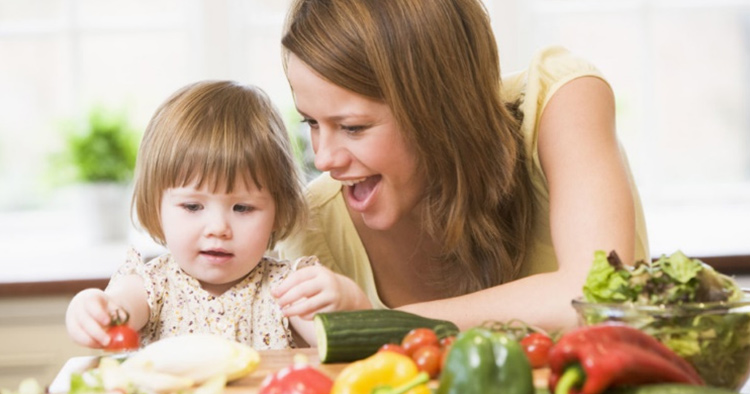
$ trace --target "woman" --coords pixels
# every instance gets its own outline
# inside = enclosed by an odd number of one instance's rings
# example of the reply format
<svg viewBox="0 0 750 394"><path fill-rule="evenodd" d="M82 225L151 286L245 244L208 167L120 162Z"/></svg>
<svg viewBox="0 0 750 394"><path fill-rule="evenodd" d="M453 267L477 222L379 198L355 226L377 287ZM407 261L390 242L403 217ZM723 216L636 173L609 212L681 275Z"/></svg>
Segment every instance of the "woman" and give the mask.
<svg viewBox="0 0 750 394"><path fill-rule="evenodd" d="M479 0L297 0L291 7L283 40L287 73L297 108L310 127L316 167L325 173L309 185L312 226L279 244L277 249L284 258L316 254L324 265L355 280L364 289L374 306L396 308L431 317L451 320L464 329L491 320L519 319L551 330L576 324L570 300L579 295L595 250L615 250L626 263L649 256L641 205L626 160L616 137L614 99L610 86L593 66L559 47L539 51L527 70L501 80L496 44L486 12ZM292 313L313 307L297 301L306 296L294 274L276 291L280 302Z"/></svg>

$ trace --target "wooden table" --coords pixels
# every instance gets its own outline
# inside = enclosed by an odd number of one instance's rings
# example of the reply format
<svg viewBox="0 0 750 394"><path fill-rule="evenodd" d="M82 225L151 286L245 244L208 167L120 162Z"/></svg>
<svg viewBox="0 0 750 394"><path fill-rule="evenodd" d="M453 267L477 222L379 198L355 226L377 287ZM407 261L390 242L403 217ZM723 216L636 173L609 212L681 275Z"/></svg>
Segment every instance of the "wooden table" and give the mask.
<svg viewBox="0 0 750 394"><path fill-rule="evenodd" d="M257 369L249 375L228 384L225 391L226 394L257 394L262 381L268 374L273 373L293 363L296 354L301 354L307 357L309 364L325 373L333 379L349 364L345 363L325 364L320 363L316 348L268 350L259 351L261 359ZM79 372L96 365L96 357L76 357L69 360L63 367L49 388L49 394L62 394L68 392L70 373ZM536 369L534 373L534 384L538 387L547 387L548 369ZM438 382L432 381L431 386L436 387Z"/></svg>
<svg viewBox="0 0 750 394"><path fill-rule="evenodd" d="M253 394L257 393L261 383L266 376L292 364L293 364L295 354L302 354L307 357L308 363L334 379L342 369L348 365L348 363L325 364L320 363L317 351L317 348L305 348L301 349L268 350L260 351L261 360L257 369L249 375L236 381L229 383L226 388L225 393L230 394Z"/></svg>

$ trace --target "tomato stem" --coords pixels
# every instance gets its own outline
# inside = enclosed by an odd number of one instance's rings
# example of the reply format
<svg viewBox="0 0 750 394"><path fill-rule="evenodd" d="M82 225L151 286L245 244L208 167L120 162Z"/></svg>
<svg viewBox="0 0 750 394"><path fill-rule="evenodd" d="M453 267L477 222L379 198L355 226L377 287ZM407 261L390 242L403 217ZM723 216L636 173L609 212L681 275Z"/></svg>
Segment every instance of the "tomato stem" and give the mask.
<svg viewBox="0 0 750 394"><path fill-rule="evenodd" d="M129 318L129 313L125 310L121 308L117 308L114 313L112 317L112 319L111 326L115 326L124 325L128 322ZM124 318L120 317L123 315L120 313L124 313Z"/></svg>

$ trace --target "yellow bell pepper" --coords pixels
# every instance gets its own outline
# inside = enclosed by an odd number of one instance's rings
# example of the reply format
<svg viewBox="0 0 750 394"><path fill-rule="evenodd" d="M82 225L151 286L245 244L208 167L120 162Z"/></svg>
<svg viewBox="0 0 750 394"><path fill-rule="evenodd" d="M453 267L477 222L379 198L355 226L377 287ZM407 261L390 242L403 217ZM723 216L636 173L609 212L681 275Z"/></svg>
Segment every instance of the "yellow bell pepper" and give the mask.
<svg viewBox="0 0 750 394"><path fill-rule="evenodd" d="M420 373L415 363L410 357L390 351L380 351L369 357L351 364L344 368L334 381L331 394L430 394L431 392L426 383L430 379L426 373Z"/></svg>

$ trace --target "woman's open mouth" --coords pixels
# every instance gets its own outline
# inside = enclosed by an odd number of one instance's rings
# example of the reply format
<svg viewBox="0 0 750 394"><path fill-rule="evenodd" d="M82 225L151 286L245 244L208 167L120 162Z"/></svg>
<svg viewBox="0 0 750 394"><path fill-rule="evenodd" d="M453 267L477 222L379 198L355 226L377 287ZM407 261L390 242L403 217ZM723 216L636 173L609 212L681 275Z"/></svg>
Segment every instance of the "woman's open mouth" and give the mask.
<svg viewBox="0 0 750 394"><path fill-rule="evenodd" d="M376 190L382 177L381 175L375 175L363 179L363 180L355 182L350 182L342 181L346 191L345 195L351 208L357 211L363 211L369 206L372 200L371 198Z"/></svg>

